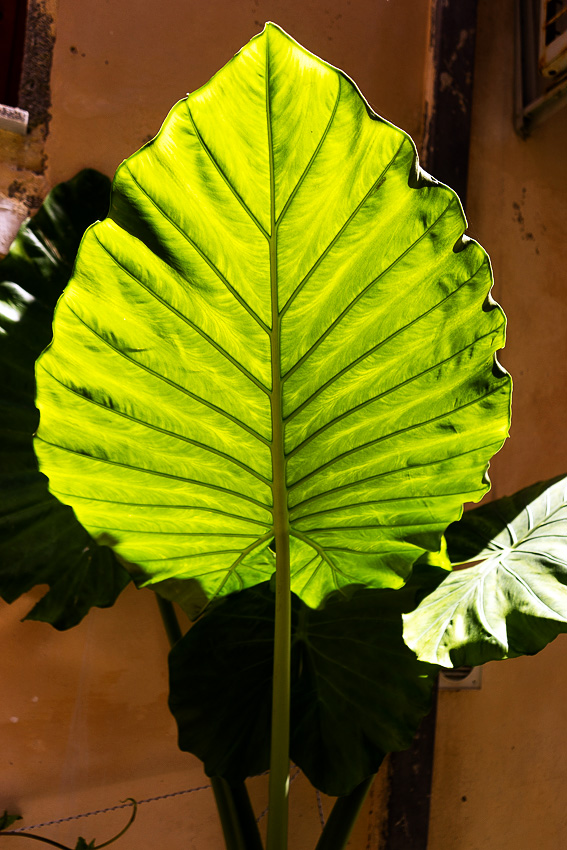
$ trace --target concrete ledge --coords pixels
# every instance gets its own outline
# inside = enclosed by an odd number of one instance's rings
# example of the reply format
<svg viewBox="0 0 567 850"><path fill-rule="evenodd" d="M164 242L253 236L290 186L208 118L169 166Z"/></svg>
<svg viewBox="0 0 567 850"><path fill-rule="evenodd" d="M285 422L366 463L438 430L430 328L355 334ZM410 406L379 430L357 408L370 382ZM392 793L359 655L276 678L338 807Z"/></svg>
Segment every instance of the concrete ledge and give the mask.
<svg viewBox="0 0 567 850"><path fill-rule="evenodd" d="M25 110L0 104L0 128L12 132L26 136L29 118L29 113Z"/></svg>

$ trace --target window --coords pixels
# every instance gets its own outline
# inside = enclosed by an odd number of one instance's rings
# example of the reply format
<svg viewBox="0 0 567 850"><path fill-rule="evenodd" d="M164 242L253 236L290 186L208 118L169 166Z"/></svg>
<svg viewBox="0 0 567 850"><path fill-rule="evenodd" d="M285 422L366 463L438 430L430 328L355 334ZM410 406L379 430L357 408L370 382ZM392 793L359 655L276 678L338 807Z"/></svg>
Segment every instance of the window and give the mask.
<svg viewBox="0 0 567 850"><path fill-rule="evenodd" d="M567 0L516 0L516 111L515 122L517 131L525 138L535 126L567 103Z"/></svg>
<svg viewBox="0 0 567 850"><path fill-rule="evenodd" d="M27 124L26 112L18 108L19 90L23 64L26 17L27 8L26 0L0 0L0 127L17 132L25 132Z"/></svg>
<svg viewBox="0 0 567 850"><path fill-rule="evenodd" d="M542 0L540 34L539 68L545 77L552 78L564 72L567 68L567 0Z"/></svg>

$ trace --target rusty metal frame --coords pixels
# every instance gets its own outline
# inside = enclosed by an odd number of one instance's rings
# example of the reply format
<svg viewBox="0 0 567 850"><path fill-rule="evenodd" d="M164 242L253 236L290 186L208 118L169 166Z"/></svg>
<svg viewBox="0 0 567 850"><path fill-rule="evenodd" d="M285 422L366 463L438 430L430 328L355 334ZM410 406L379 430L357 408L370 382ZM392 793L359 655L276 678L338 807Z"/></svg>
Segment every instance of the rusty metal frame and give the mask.
<svg viewBox="0 0 567 850"><path fill-rule="evenodd" d="M547 78L542 72L540 65L540 31L542 26L539 0L516 0L515 9L515 106L514 125L518 134L524 138L528 137L535 127L567 104L567 74Z"/></svg>

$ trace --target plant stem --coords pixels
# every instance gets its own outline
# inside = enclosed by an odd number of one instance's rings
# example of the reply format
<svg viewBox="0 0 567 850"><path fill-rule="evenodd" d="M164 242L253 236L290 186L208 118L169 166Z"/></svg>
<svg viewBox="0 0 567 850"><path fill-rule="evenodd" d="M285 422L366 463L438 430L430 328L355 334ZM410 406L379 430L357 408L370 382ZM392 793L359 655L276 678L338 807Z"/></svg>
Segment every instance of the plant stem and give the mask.
<svg viewBox="0 0 567 850"><path fill-rule="evenodd" d="M244 781L232 786L220 776L215 776L210 778L227 850L263 850L262 844L256 821ZM173 604L156 594L158 605L166 633L170 644L172 648L183 637Z"/></svg>
<svg viewBox="0 0 567 850"><path fill-rule="evenodd" d="M263 850L263 847L255 815L250 800L246 786L244 782L228 785L234 806L239 828L241 832L243 840L243 847L247 850Z"/></svg>
<svg viewBox="0 0 567 850"><path fill-rule="evenodd" d="M68 846L47 838L37 835L24 832L14 832L2 831L0 833L0 837L10 836L13 837L22 837L27 838L45 843L60 849L61 850L72 850Z"/></svg>
<svg viewBox="0 0 567 850"><path fill-rule="evenodd" d="M315 850L345 850L350 835L368 792L374 779L374 775L360 783L350 794L337 799L317 844Z"/></svg>
<svg viewBox="0 0 567 850"><path fill-rule="evenodd" d="M284 531L276 540L276 590L272 709L268 823L267 850L286 850L287 846L289 771L290 685L291 607L289 549L289 538Z"/></svg>
<svg viewBox="0 0 567 850"><path fill-rule="evenodd" d="M182 634L173 604L156 593L156 598L164 626L171 648L181 639Z"/></svg>
<svg viewBox="0 0 567 850"><path fill-rule="evenodd" d="M283 385L281 373L281 333L282 317L279 309L277 248L278 228L276 217L276 185L272 126L270 80L270 36L266 32L266 58L265 89L270 176L270 227L269 246L271 313L270 349L272 384L270 395L271 425L273 523L276 559L276 585L273 674L271 740L267 850L287 850L289 770L291 603L289 524L283 410Z"/></svg>
<svg viewBox="0 0 567 850"><path fill-rule="evenodd" d="M213 776L211 781L226 846L226 850L263 850L262 844L256 821L244 781L231 786L223 777Z"/></svg>
<svg viewBox="0 0 567 850"><path fill-rule="evenodd" d="M222 777L216 776L212 776L211 783L217 808L225 842L226 850L247 850L243 842L243 838L239 828L233 799L230 793L230 787L226 781Z"/></svg>

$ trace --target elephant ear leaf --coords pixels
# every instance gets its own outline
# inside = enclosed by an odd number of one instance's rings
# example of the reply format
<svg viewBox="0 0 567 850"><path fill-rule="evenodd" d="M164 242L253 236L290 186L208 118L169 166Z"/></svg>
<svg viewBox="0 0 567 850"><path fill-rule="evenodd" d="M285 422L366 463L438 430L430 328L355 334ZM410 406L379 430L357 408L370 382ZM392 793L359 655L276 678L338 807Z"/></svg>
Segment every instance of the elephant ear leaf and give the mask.
<svg viewBox="0 0 567 850"><path fill-rule="evenodd" d="M51 588L28 614L28 618L46 621L61 629L75 625L91 606L110 606L130 578L108 547L99 547L77 520L72 510L49 492L45 476L39 471L31 438L38 425L38 413L35 407L34 361L49 342L54 308L71 274L79 244L85 229L96 219L104 216L108 208L110 180L98 172L87 170L54 188L34 218L23 225L9 253L0 264L0 410L2 444L0 462L0 596L9 603L36 585L47 584Z"/></svg>
<svg viewBox="0 0 567 850"><path fill-rule="evenodd" d="M334 797L348 794L367 777L375 773L387 752L408 748L424 715L428 712L438 667L421 663L403 643L401 614L415 606L415 598L444 572L435 569L414 574L401 590L359 590L346 604L339 594L328 600L324 610L312 610L292 595L291 664L291 730L290 755L315 787ZM179 727L179 747L201 757L208 775L221 775L234 783L269 768L275 597L267 583L235 594L216 605L193 626L170 652L170 707Z"/></svg>
<svg viewBox="0 0 567 850"><path fill-rule="evenodd" d="M491 274L488 257L476 243L462 236L466 224L456 195L418 169L414 144L405 134L374 114L349 78L299 45L271 23L207 84L174 107L157 137L118 168L109 217L89 230L83 242L74 275L56 311L53 343L37 364L41 423L35 448L53 493L71 506L92 535L113 545L137 581L179 601L194 615L209 599L262 583L275 571L274 538L289 552L291 587L312 608L334 591L347 595L354 587L399 588L417 558L440 549L443 529L461 515L463 501L478 500L487 489L486 464L508 434L510 381L494 359L504 340L504 315L490 298Z"/></svg>
<svg viewBox="0 0 567 850"><path fill-rule="evenodd" d="M455 563L481 560L477 565L449 573L434 592L425 597L414 611L404 616L404 639L422 660L448 667L466 665L474 666L488 661L537 653L559 634L567 631L567 477L560 477L525 488L517 493L468 512L448 529L446 536L450 559Z"/></svg>

